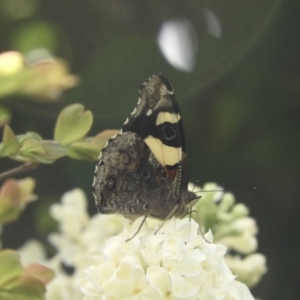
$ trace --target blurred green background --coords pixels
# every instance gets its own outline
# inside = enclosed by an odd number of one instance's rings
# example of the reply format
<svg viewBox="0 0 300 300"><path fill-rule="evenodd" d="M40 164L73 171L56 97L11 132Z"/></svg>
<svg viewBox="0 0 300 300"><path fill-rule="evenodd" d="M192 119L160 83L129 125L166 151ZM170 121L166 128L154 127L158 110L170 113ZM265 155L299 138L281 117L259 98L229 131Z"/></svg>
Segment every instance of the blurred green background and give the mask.
<svg viewBox="0 0 300 300"><path fill-rule="evenodd" d="M254 295L262 299L299 299L300 258L299 220L300 206L299 188L300 154L300 82L300 0L262 0L160 1L118 0L114 1L88 0L84 1L64 0L0 0L0 52L15 50L27 55L34 49L43 48L53 55L65 59L70 66L71 72L80 76L81 80L78 86L65 92L57 101L36 101L30 97L12 96L2 99L0 103L12 112L11 126L17 134L36 130L46 139L52 139L55 120L60 110L68 104L79 102L93 112L95 119L91 135L109 128L120 128L127 116L136 104L138 87L151 75L162 72L169 78L175 89L183 117L188 148L190 181L199 180L201 184L213 181L228 189L237 189L255 186L258 191L235 193L237 201L246 203L259 226L259 251L267 257L269 271L253 291ZM53 229L46 213L50 204L58 200L63 193L75 187L81 187L89 197L91 214L96 213L90 189L93 177L94 164L64 158L51 165L43 165L29 174L37 179L36 193L40 200L28 207L18 222L6 226L2 238L5 247L18 247L31 236L46 241L47 232ZM162 24L167 20L184 20L192 24L198 41L194 69L188 72L177 69L169 63L160 50L157 39ZM17 162L1 159L0 172L16 166ZM207 11L213 14L214 32L207 20Z"/></svg>

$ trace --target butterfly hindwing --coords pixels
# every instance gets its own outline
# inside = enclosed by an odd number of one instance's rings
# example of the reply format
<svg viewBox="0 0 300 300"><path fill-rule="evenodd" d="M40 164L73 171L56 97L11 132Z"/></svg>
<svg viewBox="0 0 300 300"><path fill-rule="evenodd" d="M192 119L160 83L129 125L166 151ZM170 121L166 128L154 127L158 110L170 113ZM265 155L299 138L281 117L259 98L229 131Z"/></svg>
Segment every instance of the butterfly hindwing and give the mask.
<svg viewBox="0 0 300 300"><path fill-rule="evenodd" d="M96 200L96 204L100 212L105 214L114 213L119 213L129 218L134 218L139 216L148 214L154 217L164 219L176 204L176 202L169 201L169 199L174 199L171 194L172 190L171 183L165 170L157 160L145 142L136 134L132 132L127 132L117 135L110 139L107 144L103 149L100 156L98 165L96 168L94 184L94 195Z"/></svg>

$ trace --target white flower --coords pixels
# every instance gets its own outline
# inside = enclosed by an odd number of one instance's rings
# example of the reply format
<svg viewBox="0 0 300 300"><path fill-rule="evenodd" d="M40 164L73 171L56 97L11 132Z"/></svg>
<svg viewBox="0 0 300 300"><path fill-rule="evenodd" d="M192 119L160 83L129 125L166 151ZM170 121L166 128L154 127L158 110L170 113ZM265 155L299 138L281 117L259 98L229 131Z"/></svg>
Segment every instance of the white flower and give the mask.
<svg viewBox="0 0 300 300"><path fill-rule="evenodd" d="M90 264L90 260L87 256L102 253L106 240L120 231L122 227L121 218L114 215L110 216L98 214L90 218L87 212L87 200L85 195L81 189L75 189L63 195L61 203L52 205L51 210L51 214L58 222L60 231L56 233L52 233L49 238L50 241L57 251L56 255L50 259L46 259L45 255L45 251L40 243L36 241L30 240L19 249L22 263L25 266L33 262L41 263L49 267L55 271L55 278L47 284L46 300L81 300L83 295L79 287L79 282L82 276L83 270L87 268ZM66 273L66 268L70 268L71 274Z"/></svg>
<svg viewBox="0 0 300 300"><path fill-rule="evenodd" d="M58 221L59 231L50 235L50 241L58 252L52 259L45 259L43 248L32 241L20 249L23 263L38 261L55 270L56 276L47 286L46 300L75 300L118 299L219 299L253 299L247 287L234 279L237 274L237 279L250 285L257 282L266 270L264 257L251 254L243 259L228 256L224 245L208 243L198 232L198 224L188 218L180 220L170 219L154 234L161 224L159 220L148 218L138 235L127 242L137 231L141 223L142 217L134 222L114 215L97 214L90 218L87 212L87 200L82 190L76 189L63 195L61 204L52 205L51 215ZM234 197L230 194L220 192L216 193L205 193L196 206L200 205L199 214L205 225L210 224L214 236L232 249L238 249L244 253L249 253L249 249L256 249L256 224L248 215L248 209L240 204L234 205ZM207 240L212 241L212 232L205 234ZM66 271L69 266L71 273Z"/></svg>
<svg viewBox="0 0 300 300"><path fill-rule="evenodd" d="M198 232L198 224L192 220L186 219L169 219L156 234L149 229L146 222L139 233L132 239L126 242L127 239L133 236L144 217L136 220L133 224L128 220L124 219L124 229L121 235L109 239L106 244L103 255L92 256L93 264L84 272L85 276L80 284L86 300L107 299L254 299L244 284L236 282L235 278L225 262L224 257L226 250L225 246L208 243ZM210 232L205 236L209 241L213 240Z"/></svg>
<svg viewBox="0 0 300 300"><path fill-rule="evenodd" d="M87 202L86 197L82 190L78 189L75 189L71 191L64 194L62 198L62 204L53 204L51 207L50 212L53 218L59 222L59 227L62 232L67 235L71 238L78 238L82 231L82 229L86 227L89 221L89 217L87 213Z"/></svg>
<svg viewBox="0 0 300 300"><path fill-rule="evenodd" d="M248 255L244 259L239 256L226 256L225 258L226 262L229 267L233 272L233 273L237 275L237 279L251 287L255 286L259 282L261 278L267 271L266 262L266 257L258 253Z"/></svg>
<svg viewBox="0 0 300 300"><path fill-rule="evenodd" d="M257 249L257 242L256 235L258 231L255 220L249 217L246 217L232 221L229 226L225 226L221 229L224 233L226 230L231 231L231 235L224 236L218 239L218 243L222 244L241 253L246 254L253 252Z"/></svg>
<svg viewBox="0 0 300 300"><path fill-rule="evenodd" d="M63 195L61 204L54 204L51 208L51 214L59 223L60 232L51 234L49 238L50 242L57 250L57 255L51 260L46 263L55 270L58 275L47 286L46 300L81 300L83 295L79 287L79 282L82 276L82 272L90 265L90 261L87 255L92 255L101 253L107 239L121 230L122 225L120 217L114 215L112 216L97 214L90 218L87 212L87 200L85 195L81 189L75 189ZM73 274L67 274L62 266L74 268Z"/></svg>
<svg viewBox="0 0 300 300"><path fill-rule="evenodd" d="M103 247L107 238L119 232L122 226L120 217L116 216L111 216L98 214L91 218L88 216L87 209L87 200L85 195L81 189L75 189L63 195L61 204L54 204L51 208L51 214L59 223L60 232L51 234L49 238L52 245L57 249L62 262L70 266L85 267L88 265L87 255L98 254Z"/></svg>
<svg viewBox="0 0 300 300"><path fill-rule="evenodd" d="M30 239L19 248L18 251L20 255L20 259L22 266L26 267L27 266L33 263L44 263L46 260L46 252L44 248L43 244L36 240L32 239Z"/></svg>
<svg viewBox="0 0 300 300"><path fill-rule="evenodd" d="M251 287L258 283L267 270L265 257L261 254L257 253L252 253L257 250L258 244L256 236L258 232L256 222L253 218L249 217L249 209L242 203L235 204L234 194L221 192L222 188L215 184L211 183L205 185L203 190L210 191L221 190L221 191L201 193L201 188L190 184L189 188L194 190L197 194L203 196L193 208L197 210L205 229L209 227L212 231L216 242L226 246L229 250L233 250L243 255L248 255L244 259L238 258L241 256L230 256L230 254L226 254L226 261L234 274L237 275L237 279Z"/></svg>

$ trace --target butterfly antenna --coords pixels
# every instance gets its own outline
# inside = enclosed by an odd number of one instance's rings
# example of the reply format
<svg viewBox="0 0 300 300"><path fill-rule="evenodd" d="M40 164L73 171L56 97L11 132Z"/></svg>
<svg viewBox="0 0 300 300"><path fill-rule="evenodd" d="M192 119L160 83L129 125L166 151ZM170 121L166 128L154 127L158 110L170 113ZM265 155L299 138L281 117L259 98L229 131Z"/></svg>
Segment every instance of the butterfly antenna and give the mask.
<svg viewBox="0 0 300 300"><path fill-rule="evenodd" d="M252 191L256 190L256 187L249 187L251 188L244 189L240 189L230 190L224 189L208 190L203 190L195 192L197 195L197 193L212 192L241 192Z"/></svg>
<svg viewBox="0 0 300 300"><path fill-rule="evenodd" d="M196 184L195 183L191 183L193 184L192 192L194 192L194 190L196 186ZM198 183L198 180L195 182Z"/></svg>
<svg viewBox="0 0 300 300"><path fill-rule="evenodd" d="M197 178L196 183L192 183L193 184L192 192L196 194L197 192L194 192L195 188L196 188L196 185L199 185L199 180ZM199 192L199 191L198 191Z"/></svg>

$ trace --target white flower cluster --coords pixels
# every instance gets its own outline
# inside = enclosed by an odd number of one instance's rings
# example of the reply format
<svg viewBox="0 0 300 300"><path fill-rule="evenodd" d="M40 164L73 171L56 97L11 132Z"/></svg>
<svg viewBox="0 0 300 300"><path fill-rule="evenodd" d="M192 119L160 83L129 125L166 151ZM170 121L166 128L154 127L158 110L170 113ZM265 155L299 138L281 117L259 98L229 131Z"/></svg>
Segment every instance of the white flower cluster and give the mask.
<svg viewBox="0 0 300 300"><path fill-rule="evenodd" d="M90 259L86 256L102 253L106 240L121 231L122 225L121 218L115 215L110 216L97 214L90 218L87 212L87 200L85 195L81 189L75 189L64 194L60 204L55 204L51 206L50 212L53 218L58 221L59 227L59 232L51 234L49 238L50 242L57 250L57 254L47 261L43 246L39 242L31 240L26 243L20 250L22 266L26 266L33 262L39 262L49 267L55 271L55 278L47 284L46 300L81 300L83 295L79 287L79 283L83 272L90 264ZM72 275L65 271L67 268L71 270Z"/></svg>
<svg viewBox="0 0 300 300"><path fill-rule="evenodd" d="M96 214L94 217L90 218L87 212L87 200L85 195L81 189L75 189L72 191L64 194L61 203L52 205L50 212L53 218L58 221L60 232L51 234L49 238L50 242L58 251L61 260L64 264L72 266L82 266L87 260L86 255L89 254L89 255L101 253L103 247L107 238L120 232L122 227L121 218L115 215L110 216L106 215Z"/></svg>
<svg viewBox="0 0 300 300"><path fill-rule="evenodd" d="M93 264L85 272L85 277L81 283L81 289L85 295L84 300L110 299L225 299L254 299L246 286L237 281L225 262L224 257L226 250L225 246L208 243L198 232L198 225L195 221L187 219L169 219L158 232L150 231L145 223L139 233L132 239L126 242L137 230L143 218L139 218L132 224L127 220L123 221L124 227L123 234L108 239L103 255L91 257ZM212 235L208 232L206 239L212 240Z"/></svg>
<svg viewBox="0 0 300 300"><path fill-rule="evenodd" d="M258 230L255 219L249 217L249 209L243 204L239 203L235 203L235 199L233 194L226 192L208 192L201 193L201 191L208 191L221 190L223 189L214 183L208 183L201 189L190 184L190 189L193 189L197 194L201 195L201 199L196 204L193 208L197 211L201 219L201 224L204 225L204 228L212 230L215 242L226 246L229 251L233 250L236 255L226 254L225 258L226 262L229 267L237 277L237 279L251 287L255 286L260 280L267 270L265 256L256 252L258 247L257 236Z"/></svg>
<svg viewBox="0 0 300 300"><path fill-rule="evenodd" d="M240 204L235 204L232 194L214 193L205 193L195 207L205 228L213 229L204 237L211 242L213 236L217 244L207 242L198 232L198 223L188 218L168 220L155 235L154 231L160 226L161 221L148 218L138 234L132 240L125 241L136 233L141 223L141 218L133 222L114 215L97 214L90 218L87 212L87 198L81 190L75 189L63 195L61 203L52 205L51 212L54 219L58 221L59 231L50 235L50 241L58 253L52 258L47 260L41 246L35 242L28 243L20 250L23 266L33 262L40 262L55 270L56 276L47 286L46 300L90 300L103 299L107 300L122 299L207 299L211 300L232 299L253 299L247 287L241 281L251 286L257 283L266 269L264 256L253 252L257 246L256 236L257 230L254 220L248 217L248 209ZM249 256L231 256L226 253L226 247L242 253ZM209 185L205 189L215 189L216 186ZM65 271L69 268L72 274Z"/></svg>

